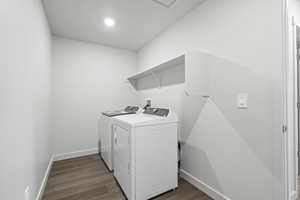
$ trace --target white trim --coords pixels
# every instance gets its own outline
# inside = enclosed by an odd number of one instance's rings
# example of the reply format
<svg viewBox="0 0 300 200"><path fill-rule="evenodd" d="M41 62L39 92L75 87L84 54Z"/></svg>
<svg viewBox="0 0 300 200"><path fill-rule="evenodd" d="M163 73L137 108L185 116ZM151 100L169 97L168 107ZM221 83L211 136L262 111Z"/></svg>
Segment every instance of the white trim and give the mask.
<svg viewBox="0 0 300 200"><path fill-rule="evenodd" d="M98 153L98 148L92 148L94 149L89 149L83 150L72 152L60 154L53 155L54 162L55 161L63 160L67 159L79 157L89 155Z"/></svg>
<svg viewBox="0 0 300 200"><path fill-rule="evenodd" d="M42 198L46 185L52 166L53 162L53 158L52 155L48 164L47 171L46 169L45 175L41 184L38 194L36 198L36 200L42 200Z"/></svg>
<svg viewBox="0 0 300 200"><path fill-rule="evenodd" d="M299 75L297 63L297 24L295 23L295 19L293 15L291 24L292 26L292 40L293 46L291 52L293 56L292 57L291 66L292 64L292 69L291 69L294 75L293 78L293 87L294 85L293 92L293 122L294 126L293 133L291 139L293 140L289 141L293 144L289 144L292 148L292 155L291 159L292 175L291 180L292 178L291 185L293 182L291 196L295 196L295 200L297 198L298 190L298 160L298 154L297 156L298 148L298 110L297 106L298 98L298 75Z"/></svg>
<svg viewBox="0 0 300 200"><path fill-rule="evenodd" d="M182 169L180 169L181 174L180 176L191 184L198 188L199 189L207 194L207 195L216 200L231 200L231 199L220 192L214 188L206 184L195 177L189 173Z"/></svg>
<svg viewBox="0 0 300 200"><path fill-rule="evenodd" d="M289 199L292 200L297 200L297 191L293 191L291 194Z"/></svg>
<svg viewBox="0 0 300 200"><path fill-rule="evenodd" d="M73 152L66 153L62 154L58 154L51 156L47 169L45 173L45 175L41 184L39 191L37 195L36 200L42 200L42 198L46 185L48 179L52 166L53 162L56 161L72 158L74 158L84 156L98 153L98 148L93 148L95 149L90 149Z"/></svg>
<svg viewBox="0 0 300 200"><path fill-rule="evenodd" d="M284 95L283 101L284 105L283 106L284 111L283 112L283 125L287 125L288 129L281 139L281 146L275 147L283 151L283 155L278 155L282 161L283 165L283 191L281 191L280 184L273 183L273 197L277 199L284 198L284 200L290 200L290 181L289 177L290 173L289 166L290 165L289 160L289 139L288 135L290 135L290 129L292 129L290 125L289 106L289 80L290 56L289 52L290 50L290 42L289 27L290 23L289 18L289 9L288 11L289 4L288 0L282 0L282 15L283 13L282 20L282 26L283 30L282 31L283 59L282 67L283 83L283 97ZM274 170L277 169L275 164L274 166ZM276 154L275 157L277 160ZM283 193L283 197L282 194L280 194Z"/></svg>
<svg viewBox="0 0 300 200"><path fill-rule="evenodd" d="M298 174L298 158L297 154L298 148L298 112L297 108L298 94L298 85L297 81L298 77L297 61L296 42L296 30L297 26L295 23L294 16L288 16L288 57L289 61L287 69L286 87L288 92L287 95L287 104L286 108L288 125L289 129L288 130L288 135L286 151L287 155L286 164L285 164L287 172L286 174L287 182L287 192L289 200L293 200L297 198L298 190L297 184L298 180L297 178Z"/></svg>

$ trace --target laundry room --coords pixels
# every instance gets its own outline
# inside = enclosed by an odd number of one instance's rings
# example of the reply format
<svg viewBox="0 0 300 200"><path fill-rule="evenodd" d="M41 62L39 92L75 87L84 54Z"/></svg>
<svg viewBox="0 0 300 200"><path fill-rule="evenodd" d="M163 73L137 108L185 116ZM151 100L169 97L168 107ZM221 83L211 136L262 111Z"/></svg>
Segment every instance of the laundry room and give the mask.
<svg viewBox="0 0 300 200"><path fill-rule="evenodd" d="M295 63L296 57L294 40L300 32L300 0L136 0L4 0L0 10L1 21L0 100L0 200L7 200L184 200L297 200L299 195L297 146L298 136L298 117L295 113L298 104L296 87L298 69Z"/></svg>

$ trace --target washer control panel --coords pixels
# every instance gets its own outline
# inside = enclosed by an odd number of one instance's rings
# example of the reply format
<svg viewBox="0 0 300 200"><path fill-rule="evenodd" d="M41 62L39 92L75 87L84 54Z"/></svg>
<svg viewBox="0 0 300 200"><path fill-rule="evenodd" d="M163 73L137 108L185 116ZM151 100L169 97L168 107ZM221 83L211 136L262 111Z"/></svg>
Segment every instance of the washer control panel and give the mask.
<svg viewBox="0 0 300 200"><path fill-rule="evenodd" d="M153 108L149 107L145 109L143 113L148 114L160 116L167 117L169 113L169 109L161 108Z"/></svg>

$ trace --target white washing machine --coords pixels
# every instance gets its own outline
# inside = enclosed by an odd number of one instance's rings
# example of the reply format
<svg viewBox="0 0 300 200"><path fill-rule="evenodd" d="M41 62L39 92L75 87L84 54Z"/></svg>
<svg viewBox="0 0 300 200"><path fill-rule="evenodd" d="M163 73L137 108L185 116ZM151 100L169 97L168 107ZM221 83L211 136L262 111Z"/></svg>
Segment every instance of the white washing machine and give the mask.
<svg viewBox="0 0 300 200"><path fill-rule="evenodd" d="M114 135L114 175L126 196L127 196L128 200L144 200L149 199L170 190L177 188L178 184L177 151L177 140L178 119L176 115L167 109L155 108L148 108L143 113L135 115L118 116L113 118L112 123Z"/></svg>
<svg viewBox="0 0 300 200"><path fill-rule="evenodd" d="M135 106L127 106L124 110L120 110L114 111L103 112L101 117L99 121L99 153L110 171L114 170L113 169L113 139L112 126L111 124L112 118L118 116L123 115L136 114L136 113L139 109L139 107Z"/></svg>

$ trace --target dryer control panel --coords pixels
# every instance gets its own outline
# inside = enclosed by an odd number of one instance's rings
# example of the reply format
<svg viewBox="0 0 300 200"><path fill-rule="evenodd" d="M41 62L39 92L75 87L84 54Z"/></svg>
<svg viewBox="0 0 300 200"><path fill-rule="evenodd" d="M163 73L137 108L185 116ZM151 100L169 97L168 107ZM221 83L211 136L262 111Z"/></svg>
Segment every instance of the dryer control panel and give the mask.
<svg viewBox="0 0 300 200"><path fill-rule="evenodd" d="M137 112L139 109L139 107L137 106L127 106L124 110L127 112Z"/></svg>
<svg viewBox="0 0 300 200"><path fill-rule="evenodd" d="M161 108L154 108L148 107L148 109L147 107L143 113L148 114L160 116L167 117L169 113L169 109Z"/></svg>

